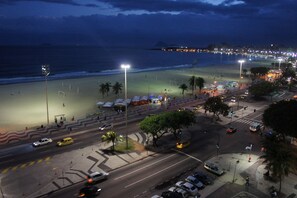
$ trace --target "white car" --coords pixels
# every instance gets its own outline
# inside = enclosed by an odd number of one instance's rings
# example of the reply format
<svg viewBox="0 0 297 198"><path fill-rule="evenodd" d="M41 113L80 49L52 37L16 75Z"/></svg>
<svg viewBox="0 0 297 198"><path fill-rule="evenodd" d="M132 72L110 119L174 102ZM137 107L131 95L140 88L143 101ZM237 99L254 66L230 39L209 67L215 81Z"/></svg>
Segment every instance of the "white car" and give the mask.
<svg viewBox="0 0 297 198"><path fill-rule="evenodd" d="M263 128L261 124L256 122L255 122L251 123L251 124L249 128L250 131L253 132L257 132L261 130L263 129L261 128Z"/></svg>
<svg viewBox="0 0 297 198"><path fill-rule="evenodd" d="M102 130L108 129L112 129L113 128L113 124L110 124L106 123L108 124L104 124L98 128L100 129L98 130L104 131Z"/></svg>
<svg viewBox="0 0 297 198"><path fill-rule="evenodd" d="M35 147L42 146L48 144L52 142L52 139L50 138L43 138L37 141L32 143L33 146Z"/></svg>
<svg viewBox="0 0 297 198"><path fill-rule="evenodd" d="M220 176L220 175L224 174L224 172L220 167L215 164L211 162L205 162L204 164L204 168L209 171L215 174Z"/></svg>
<svg viewBox="0 0 297 198"><path fill-rule="evenodd" d="M204 187L203 183L196 178L192 176L188 176L185 180L188 182L192 183L194 185L200 190L204 188Z"/></svg>
<svg viewBox="0 0 297 198"><path fill-rule="evenodd" d="M182 181L180 181L175 184L176 186L185 190L190 194L193 196L197 196L199 194L198 189L199 188L197 188L192 184L188 182Z"/></svg>
<svg viewBox="0 0 297 198"><path fill-rule="evenodd" d="M178 194L183 198L188 198L190 195L187 191L179 187L175 186L170 188L169 187L168 191L173 193L177 193Z"/></svg>
<svg viewBox="0 0 297 198"><path fill-rule="evenodd" d="M237 102L236 101L236 97L233 96L233 98L232 96L230 101L233 103Z"/></svg>

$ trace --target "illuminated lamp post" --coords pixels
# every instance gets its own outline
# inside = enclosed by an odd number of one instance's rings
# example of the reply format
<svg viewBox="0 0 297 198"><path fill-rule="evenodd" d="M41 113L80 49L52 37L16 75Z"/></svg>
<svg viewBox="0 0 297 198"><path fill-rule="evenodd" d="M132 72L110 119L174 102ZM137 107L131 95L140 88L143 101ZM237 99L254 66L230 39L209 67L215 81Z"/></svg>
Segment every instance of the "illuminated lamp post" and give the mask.
<svg viewBox="0 0 297 198"><path fill-rule="evenodd" d="M282 63L282 58L278 58L279 64L279 69L280 71L281 61Z"/></svg>
<svg viewBox="0 0 297 198"><path fill-rule="evenodd" d="M128 118L127 109L127 69L131 68L129 67L131 66L127 64L123 64L122 63L121 68L124 69L125 73L125 118L126 134L126 149L128 149L128 138L127 123L127 116Z"/></svg>
<svg viewBox="0 0 297 198"><path fill-rule="evenodd" d="M241 59L242 60L237 61L240 63L240 68L239 81L239 90L240 88L240 82L243 77L242 76L242 66L245 61Z"/></svg>
<svg viewBox="0 0 297 198"><path fill-rule="evenodd" d="M49 65L42 65L41 70L42 68L42 73L45 77L45 87L46 97L46 101L47 117L47 125L49 125L49 116L48 101L48 92L47 88L48 90L47 86L48 88L47 83L47 78L50 73L50 69Z"/></svg>

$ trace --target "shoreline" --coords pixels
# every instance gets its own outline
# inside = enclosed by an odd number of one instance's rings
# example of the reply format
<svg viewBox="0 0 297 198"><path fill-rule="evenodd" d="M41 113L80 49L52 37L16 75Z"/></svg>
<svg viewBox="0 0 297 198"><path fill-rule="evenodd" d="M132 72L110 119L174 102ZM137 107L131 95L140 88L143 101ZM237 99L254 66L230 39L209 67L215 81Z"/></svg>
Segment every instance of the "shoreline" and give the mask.
<svg viewBox="0 0 297 198"><path fill-rule="evenodd" d="M124 98L124 73L119 74L66 79L54 80L48 81L48 98L50 123L54 123L54 115L65 114L68 121L73 117L76 119L87 117L85 115L99 112L96 103L99 101L113 101L118 98ZM180 88L178 88L180 84L184 83L188 85L188 81L191 76L201 77L205 79L205 85L212 84L215 80L216 82L227 81L238 81L239 69L239 65L226 65L222 66L216 65L217 66L184 68L165 70L152 71L129 73L127 71L128 98L135 96L145 96L151 94L157 95L162 94L166 90L168 95L175 97L182 97ZM26 127L30 128L40 126L41 124L46 125L47 116L46 115L45 88L45 81L33 82L4 85L0 85L0 94L2 98L0 105L1 112L0 121L0 133L5 132L21 130L25 130ZM112 87L108 96L102 96L99 92L99 84L109 82L113 85L116 81L123 84L122 91L118 96L112 93ZM245 68L255 66L254 62L245 66ZM185 94L192 93L189 87ZM243 79L247 82L247 78Z"/></svg>

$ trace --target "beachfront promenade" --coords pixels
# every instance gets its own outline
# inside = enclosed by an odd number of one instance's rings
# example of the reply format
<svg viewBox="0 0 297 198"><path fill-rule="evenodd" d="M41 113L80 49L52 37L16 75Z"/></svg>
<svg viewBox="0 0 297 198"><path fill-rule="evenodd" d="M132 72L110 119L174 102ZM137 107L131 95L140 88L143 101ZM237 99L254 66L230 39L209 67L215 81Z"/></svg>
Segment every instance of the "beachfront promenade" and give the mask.
<svg viewBox="0 0 297 198"><path fill-rule="evenodd" d="M166 149L174 147L175 142L166 142L167 148L161 147L153 151L138 151L113 155L109 155L101 151L111 146L105 143L101 143L73 151L57 155L50 158L42 159L44 162L33 164L19 165L17 170L9 169L1 170L1 189L0 198L15 197L26 197L30 198L41 197L46 197L56 191L75 184L84 181L87 173L97 167L112 173L112 171L145 158L156 155ZM262 153L254 152L251 155L251 160L249 163L247 154L241 153L223 153L218 156L212 156L209 160L220 165L225 171L224 175L215 179L214 184L205 188L201 193L202 197L208 197L212 198L219 197L269 197L268 188L273 185L277 187L279 183L274 183L264 179L263 175L264 171L264 166L258 158ZM106 120L100 116L98 121L96 116L74 121L69 123L65 123L64 128L59 128L61 131L74 134L81 133L83 128L93 125L97 126L99 122L114 120L112 115L116 116L118 119L117 125L125 121L117 113L115 114L106 114ZM283 197L292 196L297 193L296 186L297 176L291 174L283 181L283 192L287 192ZM155 113L162 110L158 108L137 107L133 113L129 117L129 122L135 120L142 119L139 115L145 116L148 113ZM247 109L247 111L235 110L238 116L232 120L228 118L222 117L221 125L226 125L252 113L253 106ZM177 101L179 102L173 105L169 108L176 109L183 106L198 104L204 101L191 98L183 99ZM34 133L42 131L47 135L55 135L59 131L53 131L42 129L25 131L27 135L22 136L23 140L30 138L38 137ZM142 133L129 134L130 138L144 145L146 141L146 136ZM153 194L157 194L161 192L153 187L148 191L137 197L149 197ZM19 181L9 185L7 178L11 175ZM1 143L15 142L15 136L6 136L6 141ZM247 174L250 178L250 186L244 186ZM46 169L49 172L43 177L39 178L37 173L43 174ZM68 128L72 123L73 130L69 132ZM165 141L171 141L171 139L165 137ZM202 111L199 116L205 116ZM92 119L96 121L92 125ZM200 165L197 169L203 169ZM10 137L13 141L8 141ZM162 189L164 191L170 187ZM29 178L30 182L26 182Z"/></svg>

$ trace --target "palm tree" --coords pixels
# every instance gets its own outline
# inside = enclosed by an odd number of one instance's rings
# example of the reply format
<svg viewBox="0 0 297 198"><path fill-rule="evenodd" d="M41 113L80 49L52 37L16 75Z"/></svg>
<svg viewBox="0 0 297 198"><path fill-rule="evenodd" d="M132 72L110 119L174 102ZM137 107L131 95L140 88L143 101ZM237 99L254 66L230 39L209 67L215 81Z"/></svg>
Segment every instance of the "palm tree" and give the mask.
<svg viewBox="0 0 297 198"><path fill-rule="evenodd" d="M293 154L292 153L292 149L290 145L288 143L280 141L274 134L272 137L268 137L263 140L265 141L262 141L263 146L265 149L265 154L259 157L265 160L262 162L266 164L266 169L272 171L272 174L278 178L280 183L279 184L279 192L281 192L282 182L283 177L288 175L291 170L296 169L295 165L296 161Z"/></svg>
<svg viewBox="0 0 297 198"><path fill-rule="evenodd" d="M184 98L184 91L188 89L188 86L187 85L183 83L184 84L182 84L178 87L182 90L182 94Z"/></svg>
<svg viewBox="0 0 297 198"><path fill-rule="evenodd" d="M110 82L106 82L105 85L105 89L108 96L109 90L110 92L111 83Z"/></svg>
<svg viewBox="0 0 297 198"><path fill-rule="evenodd" d="M195 88L196 90L195 80L195 76L191 76L193 77L190 77L189 82L189 84L192 89L192 93L193 95Z"/></svg>
<svg viewBox="0 0 297 198"><path fill-rule="evenodd" d="M200 93L201 91L204 86L205 80L201 77L197 77L196 80L195 84L199 87Z"/></svg>
<svg viewBox="0 0 297 198"><path fill-rule="evenodd" d="M106 88L105 83L101 83L99 86L99 91L102 95L103 98L106 92Z"/></svg>
<svg viewBox="0 0 297 198"><path fill-rule="evenodd" d="M108 143L112 142L112 150L113 152L115 148L114 145L115 147L115 143L119 138L119 136L117 136L116 132L112 131L110 131L106 132L103 136L102 134L101 140L104 142L107 142Z"/></svg>
<svg viewBox="0 0 297 198"><path fill-rule="evenodd" d="M112 86L112 88L114 93L118 96L119 94L122 90L123 85L121 83L117 82Z"/></svg>

